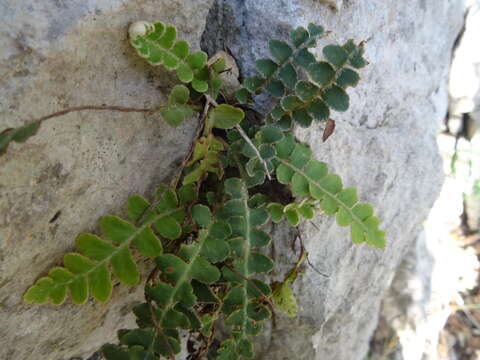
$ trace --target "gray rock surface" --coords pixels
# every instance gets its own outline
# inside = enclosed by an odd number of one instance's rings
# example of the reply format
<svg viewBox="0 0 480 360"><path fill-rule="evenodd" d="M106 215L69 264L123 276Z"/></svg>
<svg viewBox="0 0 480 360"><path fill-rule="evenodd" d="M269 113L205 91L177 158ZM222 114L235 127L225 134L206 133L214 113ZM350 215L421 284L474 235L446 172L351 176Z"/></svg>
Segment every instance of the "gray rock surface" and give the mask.
<svg viewBox="0 0 480 360"><path fill-rule="evenodd" d="M346 114L334 114L338 132L325 144L320 143L321 129L299 130L297 135L312 144L319 158L328 162L348 186L358 186L361 199L374 204L388 234L388 248L381 251L351 244L347 229L339 229L332 219L322 216L302 226L302 236L317 272L309 268L295 285L301 314L294 320L279 317L258 342L259 359L291 359L354 360L363 358L377 321L380 303L404 255L412 244L440 188L442 176L435 140L437 126L445 115L447 106L446 80L452 46L463 21L463 2L444 0L411 0L390 2L373 0L335 2L340 5L336 12L323 1L309 0L269 1L236 0L214 1L65 1L3 0L0 4L0 82L0 112L2 129L68 106L92 103L120 104L126 106L153 106L163 99L163 89L173 78L161 69L152 69L134 55L126 41L126 28L131 21L158 19L176 25L182 37L198 45L203 31L202 46L212 54L219 50L229 50L236 59L243 75L250 74L256 57L267 55L266 42L272 37L286 38L288 28L313 21L334 32L329 40L369 39L365 52L371 64L362 71L363 82L351 92L351 107ZM21 295L37 276L59 261L66 250L71 250L76 233L95 229L98 218L108 212L121 213L124 200L134 192L147 194L171 174L187 149L195 126L192 122L175 131L158 121L140 115L84 112L53 120L42 128L41 134L22 146L14 146L0 161L0 359L63 359L91 354L104 342L113 340L115 330L129 324L128 310L142 289L116 288L112 300L106 304L89 303L85 306L38 307L21 304ZM280 260L279 273L295 261L289 250L294 234L280 226L275 229L275 256ZM269 99L261 99L259 110L269 107ZM59 210L60 216L50 223Z"/></svg>
<svg viewBox="0 0 480 360"><path fill-rule="evenodd" d="M169 179L189 149L195 126L194 120L179 128L172 129L159 119L147 118L143 114L102 112L82 112L55 119L45 124L38 135L20 146L13 146L0 160L0 357L5 360L25 360L34 359L59 360L92 354L104 343L115 339L116 330L133 325L130 311L132 304L142 298L142 288L115 287L112 300L105 304L97 304L92 301L81 307L67 304L57 308L26 305L21 302L22 295L38 276L60 262L64 253L73 249L75 236L81 232L95 230L100 217L108 213L123 214L126 199L133 193L150 195L156 186ZM180 34L198 48L206 17L211 1L120 1L2 0L0 4L0 128L20 125L27 121L71 106L102 103L135 107L153 107L165 101L164 90L174 78L161 68L152 68L134 54L127 40L127 30L130 23L140 19L165 21L177 25Z"/></svg>

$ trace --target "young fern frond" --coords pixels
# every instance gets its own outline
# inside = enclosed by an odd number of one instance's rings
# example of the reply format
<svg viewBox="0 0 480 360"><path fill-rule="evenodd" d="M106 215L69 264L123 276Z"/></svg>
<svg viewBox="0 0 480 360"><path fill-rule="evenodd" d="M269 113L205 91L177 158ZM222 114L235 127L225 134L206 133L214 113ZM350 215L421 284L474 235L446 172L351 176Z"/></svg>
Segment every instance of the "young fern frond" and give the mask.
<svg viewBox="0 0 480 360"><path fill-rule="evenodd" d="M200 51L191 53L188 42L181 40L176 42L177 32L175 27L170 25L166 25L160 22L151 23L143 21L132 24L129 29L130 42L137 52L139 56L146 59L148 63L155 66L162 65L169 70L176 70L177 77L182 82L187 84L191 83L192 87L198 92L203 93L207 91L209 87L208 80L209 72L207 66L206 67L208 58L206 52Z"/></svg>
<svg viewBox="0 0 480 360"><path fill-rule="evenodd" d="M204 135L198 139L194 146L192 156L190 160L187 164L187 170L183 180L183 184L188 184L198 182L204 179L208 173L212 173L216 175L219 180L223 177L223 164L221 163L220 154L225 150L223 140L213 135L212 130L214 128L226 130L232 128L237 125L243 120L245 115L242 110L226 104L222 104L212 109L206 121L204 131Z"/></svg>

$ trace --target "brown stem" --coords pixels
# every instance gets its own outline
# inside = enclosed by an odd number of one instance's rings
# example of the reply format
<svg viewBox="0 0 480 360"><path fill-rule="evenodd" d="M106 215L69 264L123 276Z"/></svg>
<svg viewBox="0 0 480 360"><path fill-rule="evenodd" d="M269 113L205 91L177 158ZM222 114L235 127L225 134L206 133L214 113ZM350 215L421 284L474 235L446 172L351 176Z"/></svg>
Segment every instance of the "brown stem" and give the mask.
<svg viewBox="0 0 480 360"><path fill-rule="evenodd" d="M0 132L0 135L4 134L14 129L12 128L6 128L8 129L4 129L4 130Z"/></svg>
<svg viewBox="0 0 480 360"><path fill-rule="evenodd" d="M167 357L171 360L175 360L175 355L169 341L167 336L164 333L161 327L156 318L156 314L153 308L153 306L150 300L147 300L147 305L148 305L152 321L156 329L158 334L163 338L168 348L169 356Z"/></svg>
<svg viewBox="0 0 480 360"><path fill-rule="evenodd" d="M80 106L68 108L48 115L34 121L40 123L49 119L65 115L71 112L81 111L88 110L98 110L102 111L106 110L111 111L127 112L131 112L150 113L159 110L162 106L155 108L132 108L120 106L98 105L83 105L85 106Z"/></svg>
<svg viewBox="0 0 480 360"><path fill-rule="evenodd" d="M156 265L149 275L147 279L147 283L151 281L154 286L156 283L156 277L157 277L160 270Z"/></svg>
<svg viewBox="0 0 480 360"><path fill-rule="evenodd" d="M309 266L318 274L326 278L329 278L329 275L323 273L318 270L311 262L307 251L306 259ZM300 241L301 247L301 252L300 257L302 256L304 251L306 251L304 244L303 239L301 235L300 231L297 227L297 232L296 239L297 237Z"/></svg>

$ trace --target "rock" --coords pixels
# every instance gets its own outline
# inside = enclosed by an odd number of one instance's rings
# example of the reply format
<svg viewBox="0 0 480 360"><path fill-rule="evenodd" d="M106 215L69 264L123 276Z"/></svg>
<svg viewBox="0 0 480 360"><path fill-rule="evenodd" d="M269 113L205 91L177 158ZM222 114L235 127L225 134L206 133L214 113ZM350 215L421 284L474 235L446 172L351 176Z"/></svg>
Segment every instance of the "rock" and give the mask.
<svg viewBox="0 0 480 360"><path fill-rule="evenodd" d="M3 126L16 126L28 120L74 104L101 103L150 107L158 103L173 77L161 69L149 67L132 52L125 37L129 22L158 19L176 25L180 36L196 44L200 43L212 55L222 49L234 55L243 76L253 73L255 58L267 55L267 41L273 37L286 39L290 27L316 22L333 31L330 41L367 40L366 55L371 64L362 71L362 83L350 93L352 105L346 114L334 114L338 130L325 144L321 144L321 125L296 134L312 144L317 156L343 177L346 186L358 186L361 199L374 204L388 234L388 247L382 251L352 244L347 230L336 227L335 220L322 216L300 228L313 265L295 284L301 316L293 320L279 317L258 342L258 359L363 359L377 321L381 301L402 260L419 232L419 224L425 219L442 183L441 165L435 142L436 128L447 112L446 82L452 45L462 25L463 3L444 0L415 0L387 2L381 0L345 1L336 13L322 2L308 0L272 1L232 0L204 1L128 1L108 0L79 2L9 0L2 6L0 61L3 69L0 108ZM137 115L83 112L56 119L43 127L40 134L21 146L13 146L0 161L0 295L2 323L0 357L6 359L37 359L58 360L93 354L103 342L113 341L115 330L130 325L130 306L140 298L141 288L118 288L108 304L89 303L85 306L38 307L21 304L22 292L71 249L76 233L95 229L98 219L107 212L120 213L127 196L133 193L149 194L156 185L169 178L188 149L195 128L192 122L173 130L157 120ZM296 261L289 249L295 233L279 225L274 233L278 275ZM258 110L270 108L271 101L259 98Z"/></svg>
<svg viewBox="0 0 480 360"><path fill-rule="evenodd" d="M393 335L384 338L387 344L395 335L399 341L390 351L396 360L421 360L456 359L443 354L442 348L449 349L448 337L439 345L439 336L448 318L454 311L452 304L463 305L461 293L468 293L468 289L473 289L477 282L479 264L475 250L459 240L457 235L461 224L461 216L463 209L464 176L468 171L459 166L460 173L453 176L449 172L456 141L452 136L442 135L437 138L448 176L445 181L440 194L424 224L424 230L418 237L399 267L391 286L383 302L381 317L393 331ZM377 351L372 360L381 359L381 351ZM466 141L461 141L457 145L460 149Z"/></svg>
<svg viewBox="0 0 480 360"><path fill-rule="evenodd" d="M143 287L116 287L112 299L104 305L90 302L80 307L69 304L60 307L27 305L22 303L22 294L41 275L60 262L65 253L73 249L75 237L80 232L97 230L98 218L108 213L123 215L125 200L133 193L150 195L157 185L169 180L188 151L195 128L194 120L174 130L162 121L139 114L103 112L81 112L55 119L44 124L39 134L24 144L12 146L0 161L0 358L6 360L33 359L60 360L91 355L104 343L115 340L117 330L133 325L130 307L142 299ZM69 2L64 1L2 0L0 15L0 66L1 72L0 101L0 127L17 126L33 119L67 107L88 104L109 104L136 107L153 107L165 101L165 91L174 77L163 69L150 67L134 53L126 38L129 23L139 20L160 20L175 24L182 37L198 47L211 1L197 1L185 3L181 1L122 1L112 0Z"/></svg>
<svg viewBox="0 0 480 360"><path fill-rule="evenodd" d="M230 55L224 51L219 51L209 59L209 64L213 64L221 59L225 62L226 67L226 71L220 74L220 78L222 81L222 93L230 102L235 102L235 92L242 87L239 81L239 70L236 63L234 58Z"/></svg>
<svg viewBox="0 0 480 360"><path fill-rule="evenodd" d="M468 183L465 186L465 213L467 217L466 222L471 232L478 231L480 227L480 159L478 152L480 145L480 74L478 70L480 66L480 50L477 44L480 30L480 0L471 0L463 31L457 42L453 57L449 85L449 92L450 100L448 125L451 132L467 139L469 143L463 145L463 152L458 152L458 163L471 163L469 173L466 177ZM462 120L460 129L456 131L450 124L459 118Z"/></svg>

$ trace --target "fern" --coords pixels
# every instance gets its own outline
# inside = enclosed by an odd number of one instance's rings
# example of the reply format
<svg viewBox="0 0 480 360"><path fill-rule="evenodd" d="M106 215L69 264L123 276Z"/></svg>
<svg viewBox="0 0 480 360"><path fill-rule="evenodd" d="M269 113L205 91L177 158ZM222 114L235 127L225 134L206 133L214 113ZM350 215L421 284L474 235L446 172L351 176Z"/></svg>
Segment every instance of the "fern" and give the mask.
<svg viewBox="0 0 480 360"><path fill-rule="evenodd" d="M357 45L351 39L342 46L336 45L328 45L323 48L323 53L327 61L317 61L315 57L308 49L315 46L318 38L326 35L323 28L310 23L307 29L300 27L290 32L290 39L292 46L283 41L271 40L269 46L273 59L261 59L256 62L257 71L263 76L248 77L245 81L245 87L237 92L237 99L244 103L248 101L251 95L266 91L271 95L280 99L266 118L267 122L282 121L283 124L291 124L292 120L304 127L310 126L313 120L321 121L329 119L330 109L343 112L349 108L349 98L345 90L349 87L355 87L361 78L355 70L364 67L367 63L363 56L363 44ZM307 80L299 80L298 73L305 73Z"/></svg>
<svg viewBox="0 0 480 360"><path fill-rule="evenodd" d="M223 276L229 284L229 288L223 302L222 311L226 317L225 324L233 327L232 338L223 342L220 352L219 359L228 358L253 357L253 347L247 335L257 335L261 330L260 322L270 318L270 312L262 302L262 298L268 297L271 292L270 287L259 280L250 278L252 274L269 272L273 267L273 261L265 255L255 250L265 247L271 240L269 235L256 227L263 225L268 219L268 212L262 207L251 209L249 205L249 196L245 184L239 178L231 178L225 181L225 192L230 196L230 200L226 202L222 210L221 217L230 223L235 237L229 240L230 246L237 258L233 262L231 267L225 266L223 270Z"/></svg>
<svg viewBox="0 0 480 360"><path fill-rule="evenodd" d="M309 127L314 119L318 121L326 120L330 114L330 109L343 112L349 108L349 97L345 90L349 87L355 87L360 79L359 74L347 65L360 67L366 64L362 57L363 48L354 44L353 41L348 41L344 46L328 45L324 47L323 53L327 61L314 61L306 60L302 63L296 63L305 68L308 80L297 81L291 94L282 97L279 102L272 110L269 115L272 121L279 120L285 116L290 117L301 126Z"/></svg>
<svg viewBox="0 0 480 360"><path fill-rule="evenodd" d="M56 267L49 271L48 276L42 277L24 295L24 301L42 304L50 301L57 306L63 303L69 290L73 303L82 304L88 299L89 292L97 301L107 301L111 294L112 286L110 269L123 285L136 285L139 281L139 273L129 248L133 246L144 256L154 258L162 254L163 250L162 245L156 233L168 239L176 239L180 237L182 232L181 223L184 217L184 213L178 202L177 195L172 190L161 189L161 195L154 209L149 210L150 205L145 199L138 195L132 196L129 200L128 207L130 219L134 221L141 219L143 213L148 212L148 218L138 227L127 221L115 216L106 216L101 219L100 226L103 238L88 233L80 234L76 240L77 253L67 253L63 259L64 267Z"/></svg>
<svg viewBox="0 0 480 360"><path fill-rule="evenodd" d="M29 137L34 136L37 132L40 126L40 122L34 122L18 128L10 128L0 132L0 155L2 155L7 149L10 143L13 142L22 143L26 141Z"/></svg>
<svg viewBox="0 0 480 360"><path fill-rule="evenodd" d="M231 229L223 223L213 223L209 208L203 205L195 205L194 212L194 217L198 224L204 228L199 231L198 241L189 245L182 245L177 255L169 254L160 255L156 259L156 263L161 275L158 282L154 285L147 285L145 291L147 297L155 302L156 306L152 308L152 314L146 313L146 321L148 325L155 324L157 328L136 329L123 332L120 338L121 343L156 356L160 355L167 356L180 352L180 348L177 329L199 330L201 323L193 308L198 302L192 282L197 281L200 287L217 282L220 277L220 271L208 260L213 258L214 261L228 254L228 247L225 242L223 247L212 247L212 242L218 244L231 234ZM110 353L122 353L121 348L111 345L104 349L107 359L116 359ZM143 307L137 307L137 315L141 317ZM221 253L223 248L227 253ZM146 340L144 334L149 334ZM151 320L152 316L156 320Z"/></svg>
<svg viewBox="0 0 480 360"><path fill-rule="evenodd" d="M340 177L335 174L329 174L326 164L312 158L312 152L308 146L294 141L291 136L286 136L284 140L277 145L277 154L275 159L278 164L276 171L278 181L284 184L290 184L293 195L302 196L308 196L318 201L322 210L329 215L336 215L337 225L342 226L351 226L351 236L354 243L365 242L370 245L380 248L385 247L384 232L378 229L380 221L377 217L373 216L373 207L367 203L358 203L357 190L353 188L344 189Z"/></svg>
<svg viewBox="0 0 480 360"><path fill-rule="evenodd" d="M314 61L314 57L308 50L309 47L315 47L317 40L326 35L323 27L310 23L307 31L304 27L300 27L290 32L290 36L294 49L288 43L278 40L270 40L269 47L273 59L260 59L256 61L256 66L257 70L261 76L255 76L246 78L244 82L244 87L237 91L237 98L240 102L245 103L249 101L251 95L265 91L275 97L282 97L288 89L293 89L297 82L297 71L294 66L293 63L305 64L309 61Z"/></svg>
<svg viewBox="0 0 480 360"><path fill-rule="evenodd" d="M208 57L203 51L199 51L191 53L189 44L185 41L176 41L177 33L176 28L170 25L166 25L160 22L151 23L145 22L139 22L132 25L129 30L130 42L140 56L144 58L152 65L161 65L170 70L176 70L177 78L184 83L191 83L193 88L197 91L202 93L208 91L208 70L206 67Z"/></svg>
<svg viewBox="0 0 480 360"><path fill-rule="evenodd" d="M279 40L269 41L270 58L256 61L259 76L247 77L236 95L243 109L224 102L221 92L221 74L227 70L223 57L209 61L204 51L191 52L188 43L177 39L176 28L160 23L137 22L129 28L130 41L136 52L149 63L174 70L182 83L172 87L167 103L155 109L169 125L176 127L201 110L199 131L191 152L169 186L160 187L152 203L137 194L128 199L128 221L109 214L100 220L100 235L85 233L76 238L76 251L64 255L63 266L54 267L25 292L24 301L40 304L63 304L69 293L73 303L82 304L91 296L98 301L107 301L112 293L112 275L124 285L137 285L140 280L135 253L151 259L153 268L145 284L145 301L133 308L138 328L118 331L119 344L106 344L101 350L107 360L121 360L173 358L181 351L180 330L196 335L198 349L190 356L199 358L207 353L213 340L217 323L223 321L230 331L217 350L209 353L218 360L235 360L254 357L252 337L259 334L275 309L292 318L299 310L291 285L302 271L301 267L307 256L303 250L294 267L285 274L283 282L269 284L257 278L257 274L267 275L274 267L274 261L262 251L273 239L260 228L269 221L276 223L286 220L291 226L298 226L303 219L312 220L319 211L335 217L338 225L350 228L352 242L385 248L385 235L370 203L359 203L356 188L345 188L339 176L329 172L326 164L314 158L309 146L296 140L292 131L295 124L307 128L314 120L327 122L323 137L324 141L334 132L335 122L329 117L332 111L346 111L350 103L345 89L357 86L360 77L357 71L368 63L363 56L363 43L355 44L351 39L342 45L327 45L323 49L324 60L318 61L309 49L315 47L318 40L329 34L320 26L309 24L307 28L300 27L290 32L290 43ZM254 96L264 91L277 101L263 122L251 123L245 112ZM40 123L52 115L17 129L8 129L0 133L0 154L12 141L21 142L37 132ZM283 185L292 197L288 201L262 193L273 181ZM127 109L116 107L101 107L111 110L153 112L148 109ZM100 108L83 107L77 110Z"/></svg>

